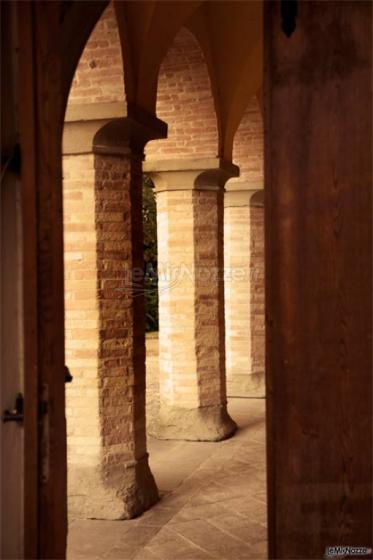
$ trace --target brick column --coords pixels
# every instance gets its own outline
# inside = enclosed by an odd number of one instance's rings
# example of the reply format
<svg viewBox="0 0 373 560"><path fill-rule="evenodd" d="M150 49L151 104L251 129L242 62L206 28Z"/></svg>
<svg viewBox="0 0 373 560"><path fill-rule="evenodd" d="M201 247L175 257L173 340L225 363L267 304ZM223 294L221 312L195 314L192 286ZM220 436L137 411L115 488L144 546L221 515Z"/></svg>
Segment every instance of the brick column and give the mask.
<svg viewBox="0 0 373 560"><path fill-rule="evenodd" d="M264 374L264 212L263 203L260 199L263 192L251 188L248 184L232 182L232 185L227 185L224 202L224 257L226 270L225 293L226 360L227 384L228 396L261 397L265 395Z"/></svg>
<svg viewBox="0 0 373 560"><path fill-rule="evenodd" d="M143 149L147 140L164 135L163 122L153 119L157 129L126 118L112 120L96 133L93 143L93 159L94 171L92 188L94 199L94 223L89 237L90 249L79 279L85 278L87 293L74 291L69 277L70 297L76 305L67 304L67 326L73 327L67 337L68 349L85 349L77 363L74 359L74 350L70 356L74 378L67 396L69 436L69 480L70 510L73 517L116 519L135 517L159 499L156 484L149 468L146 444L145 411L145 335L142 281L143 260L142 227L142 169ZM71 306L82 313L89 307L92 311L91 322L93 337L85 337L84 323L76 326L71 319ZM80 213L91 211L82 199Z"/></svg>
<svg viewBox="0 0 373 560"><path fill-rule="evenodd" d="M212 158L207 160L177 161L163 161L145 163L145 170L158 170L151 174L156 186L157 198L159 285L159 340L160 406L158 422L152 431L158 438L215 441L229 437L236 430L236 425L228 415L226 406L224 322L223 241L223 193L225 181L234 174L238 173L236 166Z"/></svg>

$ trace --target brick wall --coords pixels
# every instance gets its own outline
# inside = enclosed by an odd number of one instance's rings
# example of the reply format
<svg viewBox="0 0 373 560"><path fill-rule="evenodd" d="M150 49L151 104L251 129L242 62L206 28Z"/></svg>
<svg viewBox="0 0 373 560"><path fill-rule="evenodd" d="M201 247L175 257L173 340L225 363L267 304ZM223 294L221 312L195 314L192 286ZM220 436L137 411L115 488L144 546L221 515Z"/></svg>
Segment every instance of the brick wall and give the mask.
<svg viewBox="0 0 373 560"><path fill-rule="evenodd" d="M168 123L169 129L168 139L150 142L146 149L147 158L167 158L217 156L217 124L207 67L200 47L194 35L183 27L177 35L162 64L159 77L157 107L157 116ZM111 3L106 9L93 31L80 60L73 82L69 99L69 105L105 102L119 102L125 100L123 70L120 41L114 9ZM253 95L248 104L235 138L233 159L241 168L241 177L249 179L260 188L263 184L263 141L262 120L257 99Z"/></svg>
<svg viewBox="0 0 373 560"><path fill-rule="evenodd" d="M80 59L73 81L69 97L69 105L90 103L117 102L125 100L122 57L118 29L113 7L111 3L104 11L100 19L96 25L88 41Z"/></svg>
<svg viewBox="0 0 373 560"><path fill-rule="evenodd" d="M146 151L148 158L196 157L217 156L218 137L216 117L207 68L200 48L195 38L187 29L183 28L178 33L162 64L158 83L157 116L168 123L169 130L168 139L150 143Z"/></svg>
<svg viewBox="0 0 373 560"><path fill-rule="evenodd" d="M241 182L247 180L250 184L250 188L263 188L264 184L263 167L264 162L263 151L263 121L258 102L256 96L252 96L250 99L235 136L233 150L233 160L240 168L240 177L236 180ZM236 182L231 179L230 184Z"/></svg>

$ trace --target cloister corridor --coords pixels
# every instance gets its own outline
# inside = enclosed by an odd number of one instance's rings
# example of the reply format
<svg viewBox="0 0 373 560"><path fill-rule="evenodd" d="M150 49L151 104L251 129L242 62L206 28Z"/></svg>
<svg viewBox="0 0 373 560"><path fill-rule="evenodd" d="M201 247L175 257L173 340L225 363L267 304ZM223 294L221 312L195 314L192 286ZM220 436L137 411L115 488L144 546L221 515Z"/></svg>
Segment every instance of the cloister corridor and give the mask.
<svg viewBox="0 0 373 560"><path fill-rule="evenodd" d="M238 430L233 438L219 442L201 442L165 441L149 438L148 447L151 468L160 492L161 498L158 504L138 518L124 521L76 520L70 521L68 537L68 560L96 560L100 559L133 560L168 560L247 559L258 560L267 558L265 440L264 399L233 398L228 401L228 410L238 425Z"/></svg>
<svg viewBox="0 0 373 560"><path fill-rule="evenodd" d="M259 86L255 79L244 101L232 146L233 157L226 158L220 153L218 122L208 67L193 22L178 31L159 69L156 117L139 110L137 116L124 115L126 74L119 25L121 4L109 3L91 34L77 66L67 104L63 138L63 194L65 326L65 358L73 382L66 385L68 533L68 560L99 558L141 559L256 558L266 557L266 491L264 395L264 255L263 124ZM254 8L253 14L259 42L260 9ZM260 55L256 56L256 75L260 76Z"/></svg>

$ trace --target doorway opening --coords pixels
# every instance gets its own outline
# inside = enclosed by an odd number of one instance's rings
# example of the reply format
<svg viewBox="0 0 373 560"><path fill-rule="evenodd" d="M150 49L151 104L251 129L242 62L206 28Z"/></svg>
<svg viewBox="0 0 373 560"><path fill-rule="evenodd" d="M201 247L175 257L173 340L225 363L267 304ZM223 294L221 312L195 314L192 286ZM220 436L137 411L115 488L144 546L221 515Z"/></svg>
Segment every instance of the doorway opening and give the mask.
<svg viewBox="0 0 373 560"><path fill-rule="evenodd" d="M147 147L142 182L143 205L144 255L140 283L145 301L141 338L145 336L146 378L136 385L138 348L132 312L137 300L126 282L131 263L131 184L126 182L132 171L125 160L95 152L94 138L109 122L123 118L125 95L119 34L113 6L109 5L94 29L77 68L66 113L63 149L64 187L66 362L73 379L66 389L69 508L69 556L137 558L151 557L174 558L177 551L204 558L226 548L249 557L266 557L266 508L264 443L264 306L263 203L258 202L263 185L261 116L257 99L253 95L236 136L234 160L241 168L241 177L227 181L224 195L199 180L209 170L217 149L217 125L207 68L197 40L187 28L180 30L160 70L157 115L169 123L168 139L151 142ZM223 277L203 276L218 264L222 247L225 261ZM218 408L218 417L186 420L196 409L203 412ZM163 265L170 266L177 279L160 278L160 251ZM139 458L146 457L146 470L136 471ZM175 175L191 182L174 188ZM226 340L220 340L221 321L225 322ZM216 376L216 368L226 369L227 377ZM220 412L227 397L229 414ZM223 222L225 242L219 232ZM234 422L239 426L232 438ZM216 245L209 243L216 234Z"/></svg>

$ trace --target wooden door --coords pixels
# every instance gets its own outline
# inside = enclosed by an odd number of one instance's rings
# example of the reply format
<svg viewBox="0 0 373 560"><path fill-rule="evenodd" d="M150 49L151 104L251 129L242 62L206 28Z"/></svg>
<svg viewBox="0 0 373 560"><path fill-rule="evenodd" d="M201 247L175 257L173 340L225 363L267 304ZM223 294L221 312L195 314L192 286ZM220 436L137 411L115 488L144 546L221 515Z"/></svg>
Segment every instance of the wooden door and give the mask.
<svg viewBox="0 0 373 560"><path fill-rule="evenodd" d="M326 547L336 545L371 546L372 511L371 494L372 421L372 131L371 97L372 5L367 1L320 2L306 0L299 2L284 2L286 29L296 26L289 37L282 31L281 2L265 2L265 163L267 354L269 517L270 558L323 558Z"/></svg>
<svg viewBox="0 0 373 560"><path fill-rule="evenodd" d="M25 356L24 360L25 446L25 516L24 521L26 558L64 558L65 552L67 525L66 496L66 440L64 398L64 338L63 283L62 193L61 178L61 131L63 112L60 88L59 2L22 2L17 4L18 10L20 88L19 92L21 172L24 244L23 252Z"/></svg>
<svg viewBox="0 0 373 560"><path fill-rule="evenodd" d="M17 152L17 79L15 62L17 58L17 13L15 4L2 2L0 6L1 12L1 82L2 86L1 105L1 188L0 217L1 231L1 370L0 384L2 421L0 425L1 433L1 558L21 558L23 554L22 529L23 525L23 495L22 490L24 473L23 466L23 426L13 411L16 402L22 402L23 386L23 370L22 366L23 350L22 321L22 231L20 182Z"/></svg>
<svg viewBox="0 0 373 560"><path fill-rule="evenodd" d="M24 377L24 553L26 558L64 558L66 550L67 522L67 483L65 402L63 250L62 165L62 134L66 102L73 75L81 53L92 29L108 2L54 2L14 2L17 7L17 35L19 43L18 68L19 131L23 245L22 263L23 267Z"/></svg>

